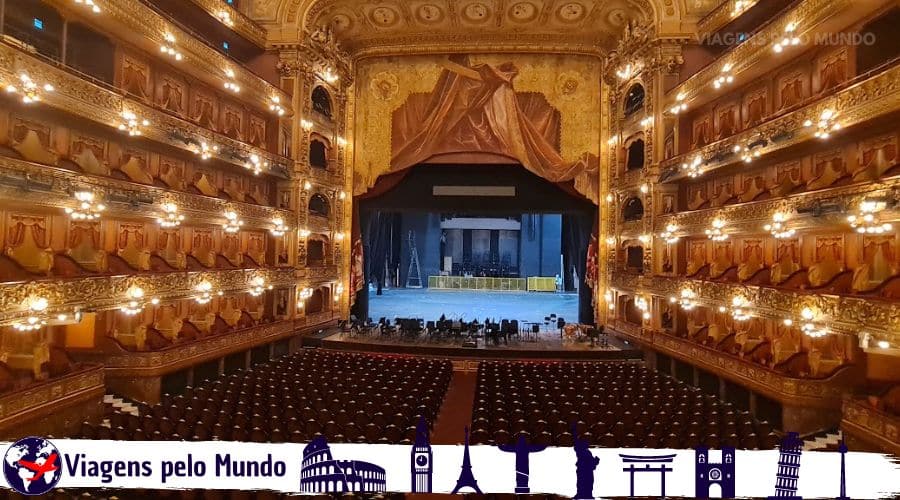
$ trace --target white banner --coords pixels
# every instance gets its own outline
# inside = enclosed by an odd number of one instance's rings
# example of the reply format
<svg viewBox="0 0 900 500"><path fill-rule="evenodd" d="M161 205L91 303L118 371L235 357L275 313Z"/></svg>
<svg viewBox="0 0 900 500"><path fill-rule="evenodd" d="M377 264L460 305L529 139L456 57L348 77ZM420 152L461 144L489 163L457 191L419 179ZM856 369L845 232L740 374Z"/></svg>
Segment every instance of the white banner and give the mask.
<svg viewBox="0 0 900 500"><path fill-rule="evenodd" d="M429 487L434 494L453 492L463 472L464 447L435 445L427 449L398 445L330 444L319 454L308 453L308 470L303 473L305 444L284 444L217 442L132 442L54 439L51 444L0 444L0 450L7 450L3 464L7 484L21 488L27 482L32 494L59 477L57 487L266 490L290 493L359 490L365 481L384 481L379 491L408 492ZM733 475L736 497L767 497L776 495L776 474L792 472L779 465L779 451L736 451L733 458L724 459L721 451L711 450L700 466L695 450L667 450L590 448L590 455L599 460L591 473L595 460L582 451L580 464L573 448L547 448L541 451L517 455L491 446L470 446L471 475L483 493L512 493L524 484L530 492L575 496L579 489L579 474L594 497L661 496L664 478L666 496L695 496L698 485L712 484L713 493ZM894 458L879 454L848 452L844 456L846 496L850 498L886 498L900 495L900 466ZM842 453L830 452L802 452L797 472L796 494L805 498L838 498L841 491ZM644 461L648 457L662 457L673 455L668 462ZM635 461L633 492L628 460ZM29 481L41 468L45 469L44 477ZM383 468L383 478L371 473ZM307 480L307 487L301 488L301 475ZM672 469L663 474L658 467ZM45 466L51 455L55 462Z"/></svg>

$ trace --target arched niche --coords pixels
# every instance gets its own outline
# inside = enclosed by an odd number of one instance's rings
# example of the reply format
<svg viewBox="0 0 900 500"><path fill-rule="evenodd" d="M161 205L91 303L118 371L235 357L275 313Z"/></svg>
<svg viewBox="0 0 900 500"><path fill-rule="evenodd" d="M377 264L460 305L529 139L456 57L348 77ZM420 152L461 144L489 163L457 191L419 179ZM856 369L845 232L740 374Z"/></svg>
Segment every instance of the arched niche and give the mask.
<svg viewBox="0 0 900 500"><path fill-rule="evenodd" d="M639 197L635 196L627 199L623 205L622 214L622 218L625 222L641 220L644 215L644 208L643 203Z"/></svg>
<svg viewBox="0 0 900 500"><path fill-rule="evenodd" d="M332 117L332 102L330 94L323 86L318 86L313 89L311 96L311 101L313 110L321 115L331 119Z"/></svg>
<svg viewBox="0 0 900 500"><path fill-rule="evenodd" d="M626 93L624 105L624 115L627 117L632 115L644 108L645 92L643 85L636 83L630 87Z"/></svg>
<svg viewBox="0 0 900 500"><path fill-rule="evenodd" d="M327 169L328 165L328 146L321 138L315 137L311 139L309 147L309 163L311 167L322 169Z"/></svg>
<svg viewBox="0 0 900 500"><path fill-rule="evenodd" d="M645 156L646 146L642 135L630 141L626 149L626 171L641 170L645 165Z"/></svg>
<svg viewBox="0 0 900 500"><path fill-rule="evenodd" d="M309 214L325 217L329 216L329 204L327 198L321 194L317 193L311 196L308 205Z"/></svg>

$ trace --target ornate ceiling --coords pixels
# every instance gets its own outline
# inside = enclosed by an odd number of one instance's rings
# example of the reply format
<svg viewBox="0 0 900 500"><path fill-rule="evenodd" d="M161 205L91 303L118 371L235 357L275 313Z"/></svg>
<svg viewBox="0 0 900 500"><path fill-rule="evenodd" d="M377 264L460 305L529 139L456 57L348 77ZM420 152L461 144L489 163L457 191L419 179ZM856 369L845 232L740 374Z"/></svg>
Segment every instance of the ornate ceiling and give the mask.
<svg viewBox="0 0 900 500"><path fill-rule="evenodd" d="M595 53L611 47L629 22L654 23L658 26L667 25L681 31L684 19L697 19L719 4L722 0L255 0L249 12L253 17L267 25L274 42L288 42L292 35L322 27L330 27L343 47L352 53L358 55L461 51L573 51Z"/></svg>

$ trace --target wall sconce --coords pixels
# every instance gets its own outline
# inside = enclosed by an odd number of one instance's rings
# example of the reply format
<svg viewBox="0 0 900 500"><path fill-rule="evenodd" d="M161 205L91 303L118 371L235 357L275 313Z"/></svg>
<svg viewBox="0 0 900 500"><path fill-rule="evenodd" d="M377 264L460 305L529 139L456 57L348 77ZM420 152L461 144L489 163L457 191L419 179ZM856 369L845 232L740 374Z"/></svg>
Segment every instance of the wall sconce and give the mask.
<svg viewBox="0 0 900 500"><path fill-rule="evenodd" d="M346 139L344 137L340 136L336 139L337 144L341 147L345 147L348 143Z"/></svg>
<svg viewBox="0 0 900 500"><path fill-rule="evenodd" d="M667 244L673 244L679 241L681 238L675 235L679 227L673 224L668 224L666 227L666 231L660 234L660 237L664 239Z"/></svg>
<svg viewBox="0 0 900 500"><path fill-rule="evenodd" d="M669 110L672 114L677 115L687 110L687 104L685 101L686 98L685 95L680 93L676 98L676 104Z"/></svg>
<svg viewBox="0 0 900 500"><path fill-rule="evenodd" d="M723 231L725 225L726 225L724 221L716 217L712 222L712 228L705 231L705 233L710 240L718 242L727 240L730 236Z"/></svg>
<svg viewBox="0 0 900 500"><path fill-rule="evenodd" d="M607 142L608 146L613 147L617 145L619 140L619 136L617 134L610 137Z"/></svg>
<svg viewBox="0 0 900 500"><path fill-rule="evenodd" d="M271 96L270 99L269 109L275 113L279 116L283 116L285 113L285 109L281 105L281 100L279 96Z"/></svg>
<svg viewBox="0 0 900 500"><path fill-rule="evenodd" d="M178 208L176 204L172 203L167 203L162 205L164 216L157 219L159 225L164 228L171 228L178 227L184 219L183 215L178 214Z"/></svg>
<svg viewBox="0 0 900 500"><path fill-rule="evenodd" d="M311 232L307 229L300 229L299 232L300 237L302 238L306 238L310 236Z"/></svg>
<svg viewBox="0 0 900 500"><path fill-rule="evenodd" d="M638 237L640 242L646 246L648 244L652 241L652 236L648 234L643 234Z"/></svg>
<svg viewBox="0 0 900 500"><path fill-rule="evenodd" d="M338 283L340 284L337 284L333 298L333 300L335 303L339 302L340 298L343 294L344 288L342 283Z"/></svg>
<svg viewBox="0 0 900 500"><path fill-rule="evenodd" d="M97 14L101 12L101 9L95 4L94 0L74 0L74 4L83 5L86 7L90 8L92 13Z"/></svg>
<svg viewBox="0 0 900 500"><path fill-rule="evenodd" d="M614 195L610 193L606 195L606 202L609 203L613 203L615 199Z"/></svg>
<svg viewBox="0 0 900 500"><path fill-rule="evenodd" d="M652 317L649 311L649 304L646 298L642 296L635 297L634 303L637 308L643 312L642 316L644 320L648 320Z"/></svg>
<svg viewBox="0 0 900 500"><path fill-rule="evenodd" d="M636 67L629 63L625 67L620 69L616 71L616 75L622 80L627 80L631 78L637 71Z"/></svg>
<svg viewBox="0 0 900 500"><path fill-rule="evenodd" d="M26 305L29 315L22 321L15 322L12 325L15 330L25 332L38 330L47 325L47 311L49 304L48 300L43 297L31 297L26 300Z"/></svg>
<svg viewBox="0 0 900 500"><path fill-rule="evenodd" d="M756 0L735 0L733 8L731 13L732 17L737 17L756 3Z"/></svg>
<svg viewBox="0 0 900 500"><path fill-rule="evenodd" d="M224 82L224 88L234 93L239 93L241 90L241 88L235 81L236 76L234 71L229 68L225 70L225 74L229 81Z"/></svg>
<svg viewBox="0 0 900 500"><path fill-rule="evenodd" d="M270 164L266 161L264 161L256 154L251 154L247 163L245 163L245 168L252 171L254 175L258 175L262 170L263 168L267 168Z"/></svg>
<svg viewBox="0 0 900 500"><path fill-rule="evenodd" d="M334 237L337 242L341 242L343 241L345 237L345 233L341 232L335 232L334 235Z"/></svg>
<svg viewBox="0 0 900 500"><path fill-rule="evenodd" d="M303 188L306 191L310 190L312 186L310 182L307 180L308 181L304 181Z"/></svg>
<svg viewBox="0 0 900 500"><path fill-rule="evenodd" d="M731 309L731 314L734 320L741 322L748 320L752 317L747 309L750 306L750 302L743 296L736 296L732 298Z"/></svg>
<svg viewBox="0 0 900 500"><path fill-rule="evenodd" d="M274 286L270 285L266 286L266 280L262 277L255 277L252 282L253 286L249 289L248 293L253 297L257 297L261 295L267 290L272 290Z"/></svg>
<svg viewBox="0 0 900 500"><path fill-rule="evenodd" d="M224 231L227 233L234 233L238 232L241 228L243 226L244 222L238 218L238 214L232 210L228 210L223 214L226 218L226 222L223 226Z"/></svg>
<svg viewBox="0 0 900 500"><path fill-rule="evenodd" d="M616 245L617 240L616 237L611 236L606 238L606 244L611 247Z"/></svg>
<svg viewBox="0 0 900 500"><path fill-rule="evenodd" d="M313 124L312 122L305 119L300 119L300 124L303 129L307 131L309 131L313 128Z"/></svg>
<svg viewBox="0 0 900 500"><path fill-rule="evenodd" d="M613 290L607 290L604 294L604 299L607 304L607 308L610 310L614 310L615 308L614 295L612 291Z"/></svg>
<svg viewBox="0 0 900 500"><path fill-rule="evenodd" d="M787 215L779 212L774 214L773 215L773 222L764 226L765 230L770 232L775 239L783 239L792 237L796 232L795 230L786 228Z"/></svg>
<svg viewBox="0 0 900 500"><path fill-rule="evenodd" d="M648 129L653 125L654 121L653 117L652 116L648 116L641 120L640 125L643 129Z"/></svg>
<svg viewBox="0 0 900 500"><path fill-rule="evenodd" d="M733 149L734 154L741 154L741 159L746 163L752 163L753 160L760 157L762 153L761 149L763 148L758 145L744 146L736 145Z"/></svg>
<svg viewBox="0 0 900 500"><path fill-rule="evenodd" d="M683 310L689 311L695 308L697 304L696 300L696 294L690 289L685 288L681 290L680 297L670 297L670 303L678 303Z"/></svg>
<svg viewBox="0 0 900 500"><path fill-rule="evenodd" d="M305 306L305 301L311 297L312 293L312 289L308 288L303 288L298 292L298 296L297 307L302 310Z"/></svg>
<svg viewBox="0 0 900 500"><path fill-rule="evenodd" d="M647 194L650 192L650 188L649 184L645 183L640 186L640 192L643 194Z"/></svg>
<svg viewBox="0 0 900 500"><path fill-rule="evenodd" d="M784 38L773 45L773 49L775 53L782 53L787 47L800 45L801 41L794 33L797 27L795 23L789 23L785 28L785 33Z"/></svg>
<svg viewBox="0 0 900 500"><path fill-rule="evenodd" d="M120 115L124 121L117 126L120 131L127 132L129 136L141 136L142 134L141 127L147 127L151 123L145 119L141 119L133 112L127 110L123 110Z"/></svg>
<svg viewBox="0 0 900 500"><path fill-rule="evenodd" d="M713 84L715 89L719 89L725 85L729 85L734 82L734 77L731 73L734 66L730 63L726 63L722 68L719 76L714 80Z"/></svg>
<svg viewBox="0 0 900 500"><path fill-rule="evenodd" d="M199 304L203 305L209 303L212 299L214 295L220 296L224 295L222 291L219 291L214 294L212 284L208 281L204 281L197 285L196 289L199 294L195 297L195 301Z"/></svg>
<svg viewBox="0 0 900 500"><path fill-rule="evenodd" d="M346 192L342 190L341 189L338 196L340 200L345 200L346 198Z"/></svg>
<svg viewBox="0 0 900 500"><path fill-rule="evenodd" d="M127 295L128 302L119 308L125 315L132 316L139 314L144 309L145 305L144 297L145 293L143 289L139 287L134 287L128 290ZM159 299L153 298L149 301L153 305L159 304Z"/></svg>
<svg viewBox="0 0 900 500"><path fill-rule="evenodd" d="M181 61L183 59L183 55L175 48L176 42L175 36L170 33L164 33L164 43L160 45L160 49L161 53L168 55L172 57L177 61Z"/></svg>
<svg viewBox="0 0 900 500"><path fill-rule="evenodd" d="M274 227L270 230L274 237L281 237L287 232L288 228L285 224L283 219L279 217L274 219L273 220Z"/></svg>
<svg viewBox="0 0 900 500"><path fill-rule="evenodd" d="M893 226L889 223L881 223L877 214L886 208L886 202L875 200L863 200L860 205L856 214L848 216L847 219L853 229L860 234L884 234L893 231Z"/></svg>
<svg viewBox="0 0 900 500"><path fill-rule="evenodd" d="M219 147L215 145L210 145L204 141L201 141L200 144L194 154L199 154L202 160L208 160L214 153L218 153Z"/></svg>
<svg viewBox="0 0 900 500"><path fill-rule="evenodd" d="M682 163L682 169L686 171L688 176L692 178L699 177L702 173L701 167L703 163L703 160L701 156L697 156L689 163Z"/></svg>
<svg viewBox="0 0 900 500"><path fill-rule="evenodd" d="M890 343L886 340L879 340L877 343L878 348L883 349L888 349L891 347Z"/></svg>
<svg viewBox="0 0 900 500"><path fill-rule="evenodd" d="M801 325L801 331L806 335L812 338L820 338L829 334L829 330L825 327L820 325L821 321L819 319L817 314L810 307L805 307L801 312L801 317L803 321ZM793 323L790 320L785 320L785 324L790 327Z"/></svg>
<svg viewBox="0 0 900 500"><path fill-rule="evenodd" d="M836 121L837 116L837 112L829 108L823 110L818 121L814 123L811 119L804 122L804 127L809 128L816 126L815 137L824 140L830 138L831 134L838 131L842 128L841 124Z"/></svg>
<svg viewBox="0 0 900 500"><path fill-rule="evenodd" d="M230 27L233 27L234 23L231 17L230 13L224 10L220 10L215 16L224 24Z"/></svg>
<svg viewBox="0 0 900 500"><path fill-rule="evenodd" d="M333 72L332 68L326 67L320 76L325 81L330 84L335 83L339 78L339 76Z"/></svg>
<svg viewBox="0 0 900 500"><path fill-rule="evenodd" d="M94 193L89 191L78 191L73 194L79 205L75 208L66 208L65 211L73 220L94 220L99 218L101 214L105 209L105 205L96 201Z"/></svg>
<svg viewBox="0 0 900 500"><path fill-rule="evenodd" d="M21 88L9 83L5 88L7 93L14 93L21 92L22 96L22 102L25 104L29 104L41 101L40 91L48 92L52 92L56 89L52 85L48 83L41 86L34 82L27 73L21 73L19 76L21 83Z"/></svg>

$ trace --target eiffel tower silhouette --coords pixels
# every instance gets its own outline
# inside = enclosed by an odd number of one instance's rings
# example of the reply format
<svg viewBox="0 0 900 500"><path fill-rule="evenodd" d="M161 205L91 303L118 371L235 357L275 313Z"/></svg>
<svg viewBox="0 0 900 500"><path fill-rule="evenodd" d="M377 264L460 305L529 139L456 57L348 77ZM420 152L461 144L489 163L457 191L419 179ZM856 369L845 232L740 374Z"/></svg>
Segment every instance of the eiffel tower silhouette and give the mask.
<svg viewBox="0 0 900 500"><path fill-rule="evenodd" d="M451 494L455 494L464 487L468 487L474 490L478 494L482 494L482 493L473 474L470 460L469 447L469 430L467 426L465 428L465 444L463 461L459 478L458 478L456 486Z"/></svg>

